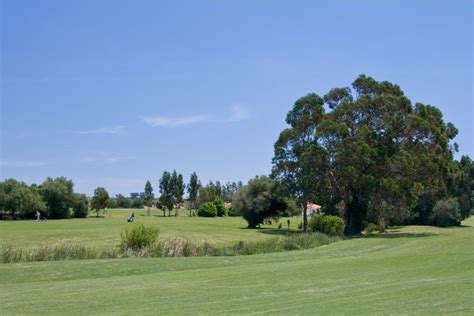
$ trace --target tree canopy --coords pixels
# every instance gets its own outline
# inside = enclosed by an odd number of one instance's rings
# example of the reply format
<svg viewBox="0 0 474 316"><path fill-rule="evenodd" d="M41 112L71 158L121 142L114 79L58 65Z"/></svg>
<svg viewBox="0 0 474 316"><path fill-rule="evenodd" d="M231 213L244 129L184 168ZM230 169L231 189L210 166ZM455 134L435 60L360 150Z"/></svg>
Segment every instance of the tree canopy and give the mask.
<svg viewBox="0 0 474 316"><path fill-rule="evenodd" d="M101 187L95 188L94 195L91 200L91 208L96 211L97 218L99 215L99 211L106 208L108 203L109 197L109 195L105 188Z"/></svg>
<svg viewBox="0 0 474 316"><path fill-rule="evenodd" d="M57 219L62 218L66 218L70 217L70 209L73 205L74 201L73 188L74 185L72 181L67 179L64 177L60 177L53 179L49 177L39 186L41 195L42 195L48 209L48 217Z"/></svg>
<svg viewBox="0 0 474 316"><path fill-rule="evenodd" d="M248 228L254 228L263 223L266 218L278 218L290 208L295 206L294 205L284 192L284 187L278 182L266 176L261 176L250 180L234 197L233 206L232 206L235 211L243 215L244 219L248 222Z"/></svg>
<svg viewBox="0 0 474 316"><path fill-rule="evenodd" d="M456 147L452 142L458 131L453 124L444 122L441 111L433 106L420 103L413 104L404 94L398 85L361 75L352 84L352 89L348 87L331 89L323 98L313 93L297 100L286 120L290 127L282 131L275 145L275 154L273 160L273 176L283 182L291 193L305 206L307 202L316 202L324 207L325 212L338 214L345 218L346 234L358 234L368 219L384 223L408 221L427 222L436 202L448 194L446 183L453 167L453 153Z"/></svg>

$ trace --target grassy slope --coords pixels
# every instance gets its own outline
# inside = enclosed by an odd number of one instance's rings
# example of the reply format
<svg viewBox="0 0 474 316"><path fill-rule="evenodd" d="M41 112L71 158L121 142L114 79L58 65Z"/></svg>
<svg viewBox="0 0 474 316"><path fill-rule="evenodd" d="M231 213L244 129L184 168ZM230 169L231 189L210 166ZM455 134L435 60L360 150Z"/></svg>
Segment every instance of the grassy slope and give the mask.
<svg viewBox="0 0 474 316"><path fill-rule="evenodd" d="M164 238L174 236L186 237L213 242L223 242L271 237L271 234L262 234L261 231L245 229L247 225L241 217L211 218L188 217L186 211L182 210L179 217L162 217L162 212L154 211L151 216L144 216L147 211L126 209L118 210L109 210L107 218L98 218L92 217L85 219L50 220L39 223L35 221L0 221L0 245L9 244L30 247L48 244L65 239L76 239L87 245L102 246L115 245L119 243L121 230L132 224L126 222L126 218L134 211L137 217L135 223L154 223L160 228L160 236ZM295 229L299 221L295 218L292 223ZM282 223L286 228L286 218Z"/></svg>
<svg viewBox="0 0 474 316"><path fill-rule="evenodd" d="M315 249L254 256L95 260L0 265L0 314L40 313L47 314L129 314L184 313L213 314L219 313L238 314L260 313L313 314L341 313L352 314L398 314L402 313L441 314L452 313L473 314L474 274L474 258L473 227L445 229L426 227L406 227L388 235L354 239ZM465 222L474 227L474 218Z"/></svg>

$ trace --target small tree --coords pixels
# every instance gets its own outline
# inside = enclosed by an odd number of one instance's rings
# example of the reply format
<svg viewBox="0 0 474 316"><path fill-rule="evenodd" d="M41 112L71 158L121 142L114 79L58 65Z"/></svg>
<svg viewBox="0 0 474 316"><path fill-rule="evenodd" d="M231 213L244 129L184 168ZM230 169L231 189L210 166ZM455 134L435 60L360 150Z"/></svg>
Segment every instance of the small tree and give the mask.
<svg viewBox="0 0 474 316"><path fill-rule="evenodd" d="M263 223L266 218L277 218L291 206L290 199L286 197L284 189L282 185L276 181L265 176L257 177L249 181L248 185L243 187L235 196L232 208L237 212L243 215L244 219L248 222L248 228L254 228Z"/></svg>
<svg viewBox="0 0 474 316"><path fill-rule="evenodd" d="M147 208L147 214L149 217L150 213L149 208L152 206L154 198L152 185L151 185L150 181L147 181L145 185L144 194L144 204Z"/></svg>
<svg viewBox="0 0 474 316"><path fill-rule="evenodd" d="M198 191L201 186L200 182L199 182L197 174L194 171L191 175L189 185L187 186L187 190L189 197L189 215L190 217L192 213L192 209L194 209L198 193Z"/></svg>
<svg viewBox="0 0 474 316"><path fill-rule="evenodd" d="M442 200L438 201L433 209L433 221L435 225L443 227L452 226L457 226L461 224L462 216L459 204L456 198L447 198Z"/></svg>
<svg viewBox="0 0 474 316"><path fill-rule="evenodd" d="M216 212L217 216L222 217L227 215L227 211L225 207L225 205L222 199L218 198L217 197L214 201L214 205L216 206Z"/></svg>
<svg viewBox="0 0 474 316"><path fill-rule="evenodd" d="M106 208L109 198L108 192L103 187L99 187L95 189L93 198L92 198L91 202L91 206L92 210L95 210L98 219L99 213L99 211Z"/></svg>
<svg viewBox="0 0 474 316"><path fill-rule="evenodd" d="M172 189L173 203L178 210L180 206L183 202L183 198L185 187L182 174L176 174L178 173L174 170L171 177L171 185ZM177 215L177 212L175 212L175 215Z"/></svg>
<svg viewBox="0 0 474 316"><path fill-rule="evenodd" d="M159 187L161 195L159 199L161 203L163 211L163 216L166 216L166 210L168 210L169 216L174 206L173 189L173 184L171 175L168 171L164 171L162 176L159 182Z"/></svg>

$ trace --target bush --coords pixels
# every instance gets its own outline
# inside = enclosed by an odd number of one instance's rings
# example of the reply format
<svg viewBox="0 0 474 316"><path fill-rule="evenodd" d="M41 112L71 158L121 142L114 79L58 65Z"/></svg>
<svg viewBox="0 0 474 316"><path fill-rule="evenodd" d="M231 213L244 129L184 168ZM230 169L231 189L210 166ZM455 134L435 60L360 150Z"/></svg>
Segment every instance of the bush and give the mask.
<svg viewBox="0 0 474 316"><path fill-rule="evenodd" d="M462 220L462 216L458 200L454 198L447 198L441 200L436 203L433 209L433 215L432 222L437 226L445 227L452 226L459 226Z"/></svg>
<svg viewBox="0 0 474 316"><path fill-rule="evenodd" d="M341 218L337 216L327 215L328 216L320 215L316 215L311 217L309 222L309 226L311 230L316 231L330 235L334 236L337 235L342 235L344 231L345 226L344 222Z"/></svg>
<svg viewBox="0 0 474 316"><path fill-rule="evenodd" d="M364 233L372 233L376 231L379 231L379 226L373 223L368 223L370 224L367 224L364 231L366 232Z"/></svg>
<svg viewBox="0 0 474 316"><path fill-rule="evenodd" d="M197 215L201 217L216 217L217 213L217 209L215 203L211 202L207 202L202 205L199 208L197 212Z"/></svg>
<svg viewBox="0 0 474 316"><path fill-rule="evenodd" d="M233 217L242 216L242 215L239 209L233 207L230 207L229 211L228 209L228 216Z"/></svg>
<svg viewBox="0 0 474 316"><path fill-rule="evenodd" d="M217 216L222 217L227 215L227 210L226 210L224 202L220 198L216 198L214 201L214 203L216 207L216 212Z"/></svg>
<svg viewBox="0 0 474 316"><path fill-rule="evenodd" d="M75 194L73 204L73 217L78 218L86 218L88 214L89 208L89 203L87 197L83 194Z"/></svg>
<svg viewBox="0 0 474 316"><path fill-rule="evenodd" d="M142 250L147 248L151 248L156 245L157 240L159 231L157 227L153 225L143 225L145 224L133 225L132 227L124 230L121 235L121 249L124 250L130 249L135 251Z"/></svg>

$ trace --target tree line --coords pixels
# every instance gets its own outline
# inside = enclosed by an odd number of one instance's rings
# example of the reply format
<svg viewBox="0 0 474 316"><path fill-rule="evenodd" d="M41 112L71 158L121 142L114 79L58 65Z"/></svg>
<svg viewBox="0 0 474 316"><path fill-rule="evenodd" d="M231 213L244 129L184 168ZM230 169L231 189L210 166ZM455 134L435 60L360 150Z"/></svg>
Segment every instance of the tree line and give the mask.
<svg viewBox="0 0 474 316"><path fill-rule="evenodd" d="M196 173L192 173L188 184L184 183L183 176L175 171L171 172L164 171L158 182L159 194L155 200L151 181L146 181L143 193L131 192L129 198L119 194L111 198L105 188L100 187L96 188L92 197L73 192L74 182L64 177L48 178L39 185L35 184L29 185L11 178L0 182L0 218L23 219L34 219L36 212L40 212L44 217L54 219L87 217L90 211L95 211L97 218L101 210L108 208L135 208L140 209L147 208L149 216L149 209L153 207L163 210L163 216L170 215L174 211L177 216L177 210L183 207L185 201L184 194L188 194L187 203L190 216L195 214L195 210L208 202L214 203L219 210L223 209L224 202L231 202L233 194L243 186L242 182L229 182L222 186L219 181L202 185ZM220 211L220 215L225 213Z"/></svg>
<svg viewBox="0 0 474 316"><path fill-rule="evenodd" d="M2 218L8 217L14 219L31 219L35 217L36 212L40 212L45 217L53 219L68 218L82 218L87 216L90 207L98 212L99 210L104 208L108 199L108 192L103 188L97 188L92 199L87 198L84 194L75 193L73 190L74 185L72 181L64 177L59 177L54 179L48 177L44 182L39 185L35 184L29 185L14 179L10 179L0 182L0 209Z"/></svg>

